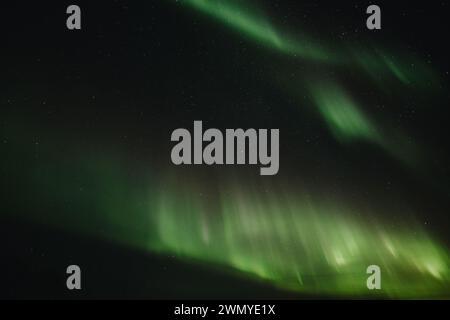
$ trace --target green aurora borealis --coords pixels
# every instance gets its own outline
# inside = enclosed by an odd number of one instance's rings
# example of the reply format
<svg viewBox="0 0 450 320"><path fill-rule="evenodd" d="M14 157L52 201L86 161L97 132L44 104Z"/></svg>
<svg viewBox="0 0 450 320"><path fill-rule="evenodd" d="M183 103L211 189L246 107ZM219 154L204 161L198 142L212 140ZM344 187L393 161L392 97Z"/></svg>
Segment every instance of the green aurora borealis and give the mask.
<svg viewBox="0 0 450 320"><path fill-rule="evenodd" d="M257 277L271 281L282 287L307 293L338 295L367 294L365 268L373 263L379 265L384 272L385 280L382 294L392 297L426 295L432 292L443 292L449 280L449 259L447 251L437 243L416 223L409 223L400 230L392 230L381 222L358 218L357 212L338 203L327 203L311 200L306 192L280 192L276 194L261 196L261 192L252 192L236 183L219 193L219 203L212 208L200 199L191 199L192 185L174 199L163 195L159 199L160 205L157 211L156 223L160 239L159 250L201 260L228 265ZM211 217L210 212L221 213Z"/></svg>
<svg viewBox="0 0 450 320"><path fill-rule="evenodd" d="M396 203L389 203L376 195L354 202L348 184L342 183L336 195L329 195L326 188L287 178L278 180L246 179L235 172L196 176L192 171L181 177L179 167L162 167L158 160L170 157L169 149L153 162L132 159L123 145L99 149L94 138L73 139L73 133L46 128L45 124L19 111L4 114L1 130L5 141L3 165L11 174L11 195L16 189L27 200L16 204L20 219L98 238L163 256L174 256L182 261L213 266L234 276L262 282L286 290L312 296L413 298L448 297L450 293L450 255L447 244L432 233L416 215L415 205L395 193ZM259 51L277 55L265 83L290 99L290 117L310 116L329 134L337 149L352 153L360 144L373 149L400 168L420 179L425 174L429 180L434 180L432 166L423 159L431 156L420 140L416 142L407 129L392 125L393 121L373 112L372 105L349 85L355 74L388 101L399 100L398 91L406 91L413 84L417 95L431 92L434 85L441 81L431 66L413 54L389 51L374 44L363 46L351 43L316 41L308 32L287 30L276 25L276 17L268 17L262 8L251 7L247 1L165 0L172 9L187 15L198 14L225 28L230 28L235 35ZM369 291L366 286L366 267L377 264L382 269L382 290ZM36 132L46 143L37 144L33 141ZM301 72L290 78L286 69L297 71L297 66ZM345 82L338 75L343 73L351 74ZM17 165L17 158L25 159L23 168ZM5 196L4 202L13 202L12 197ZM305 174L314 174L315 167ZM284 163L281 157L280 166L282 171ZM212 32L223 32L219 27Z"/></svg>

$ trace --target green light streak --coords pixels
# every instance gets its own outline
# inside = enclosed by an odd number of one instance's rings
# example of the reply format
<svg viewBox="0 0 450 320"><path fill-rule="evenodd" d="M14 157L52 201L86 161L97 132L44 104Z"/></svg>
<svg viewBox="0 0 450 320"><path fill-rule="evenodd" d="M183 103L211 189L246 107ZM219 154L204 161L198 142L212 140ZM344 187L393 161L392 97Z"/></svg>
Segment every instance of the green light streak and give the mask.
<svg viewBox="0 0 450 320"><path fill-rule="evenodd" d="M284 53L304 58L320 60L328 60L331 56L320 47L304 36L302 40L293 39L293 37L283 34L276 30L258 10L248 8L245 1L240 1L200 0L185 0L180 2L189 5L198 10L220 21L230 27L258 42L268 47Z"/></svg>
<svg viewBox="0 0 450 320"><path fill-rule="evenodd" d="M349 143L355 141L365 141L379 146L389 154L409 166L414 166L422 159L417 147L408 137L397 130L382 130L364 113L362 108L357 103L347 92L335 83L324 81L317 81L309 86L312 98L319 111L320 114L335 138L342 143ZM389 135L385 134L389 131Z"/></svg>
<svg viewBox="0 0 450 320"><path fill-rule="evenodd" d="M380 135L375 127L372 123L345 91L334 84L324 82L310 87L313 98L323 118L336 138L341 141L347 141L355 139L364 139L372 142L379 143L381 139Z"/></svg>
<svg viewBox="0 0 450 320"><path fill-rule="evenodd" d="M396 64L392 60L385 56L383 56L383 60L386 65L391 72L404 84L408 84L411 82L410 81L403 70Z"/></svg>

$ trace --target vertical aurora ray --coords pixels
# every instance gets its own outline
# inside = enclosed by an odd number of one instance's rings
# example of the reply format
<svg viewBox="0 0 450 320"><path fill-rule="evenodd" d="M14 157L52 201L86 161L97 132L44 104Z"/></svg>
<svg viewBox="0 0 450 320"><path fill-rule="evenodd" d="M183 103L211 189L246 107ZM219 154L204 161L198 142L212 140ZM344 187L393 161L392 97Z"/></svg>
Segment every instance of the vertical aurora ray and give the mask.
<svg viewBox="0 0 450 320"><path fill-rule="evenodd" d="M160 231L157 251L170 252L182 257L228 266L286 289L313 294L351 295L368 294L365 282L367 265L378 264L383 271L383 295L391 297L408 297L444 294L450 285L449 253L436 242L417 224L413 222L404 224L401 230L390 228L375 219L370 211L362 213L343 204L314 201L303 192L296 193L292 190L281 194L276 192L263 196L250 188L243 189L236 184L225 187L217 196L221 199L217 205L208 205L199 198L193 198L195 187L190 184L183 197L176 196L176 200L165 194L161 194L156 223Z"/></svg>

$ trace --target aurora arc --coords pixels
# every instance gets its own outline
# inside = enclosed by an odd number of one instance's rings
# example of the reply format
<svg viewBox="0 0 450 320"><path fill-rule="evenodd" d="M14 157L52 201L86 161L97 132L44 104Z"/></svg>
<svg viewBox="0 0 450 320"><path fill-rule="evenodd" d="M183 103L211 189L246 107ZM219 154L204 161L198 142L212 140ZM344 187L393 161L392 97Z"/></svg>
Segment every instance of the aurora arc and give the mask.
<svg viewBox="0 0 450 320"><path fill-rule="evenodd" d="M181 181L169 173L154 175L147 170L145 182L138 184L128 173L119 154L83 156L66 153L67 159L54 160L49 149L48 156L36 162L30 149L30 160L35 164L19 174L27 177L27 187L33 194L24 194L27 200L15 206L30 206L41 209L23 218L74 232L92 236L143 250L223 267L256 281L262 281L284 289L306 294L340 296L377 295L395 298L445 296L450 286L450 261L448 249L419 224L413 220L403 220L401 228L395 228L372 212L369 205L365 210L354 208L344 200L327 200L310 193L305 186L287 187L282 185L262 186L225 179L220 188L204 197L201 190L205 189L197 180L186 178ZM374 264L379 265L383 271L382 292L368 292L366 285L366 267ZM78 180L90 181L82 191L79 187ZM65 210L68 198L77 205ZM16 168L11 156L11 163L4 163L6 168ZM53 210L45 210L49 204Z"/></svg>

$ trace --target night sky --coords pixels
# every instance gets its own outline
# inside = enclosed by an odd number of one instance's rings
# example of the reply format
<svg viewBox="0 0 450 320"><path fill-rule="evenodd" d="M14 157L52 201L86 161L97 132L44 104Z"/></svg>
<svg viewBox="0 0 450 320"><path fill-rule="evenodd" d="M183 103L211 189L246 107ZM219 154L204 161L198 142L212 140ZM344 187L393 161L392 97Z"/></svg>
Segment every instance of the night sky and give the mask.
<svg viewBox="0 0 450 320"><path fill-rule="evenodd" d="M151 1L68 1L2 4L0 101L1 195L0 229L2 248L0 270L4 279L0 298L288 298L321 297L448 298L450 294L449 218L450 202L449 50L446 38L449 4L441 0L421 3L377 1L382 13L382 30L366 29L368 1L281 1L155 0ZM180 127L192 131L194 120L202 120L204 128L280 129L280 171L274 176L259 176L259 165L174 165L171 161L171 132ZM83 271L83 291L73 292L65 287L67 265L78 264ZM366 286L366 267L375 264L382 268L382 290L369 291ZM66 9L72 3L82 7L82 30L66 29Z"/></svg>

